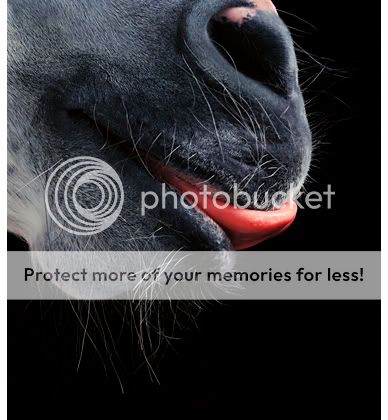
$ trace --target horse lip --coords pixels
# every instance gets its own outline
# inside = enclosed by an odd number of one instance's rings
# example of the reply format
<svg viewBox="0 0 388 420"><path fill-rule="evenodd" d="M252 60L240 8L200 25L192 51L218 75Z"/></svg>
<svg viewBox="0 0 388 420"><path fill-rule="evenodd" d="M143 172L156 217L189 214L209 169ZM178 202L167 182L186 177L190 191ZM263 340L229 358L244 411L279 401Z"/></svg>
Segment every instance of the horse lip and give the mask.
<svg viewBox="0 0 388 420"><path fill-rule="evenodd" d="M194 194L198 200L196 207L224 230L231 242L235 250L242 250L256 245L264 241L280 234L288 228L293 222L296 216L297 210L297 206L295 202L291 201L286 202L280 209L264 211L241 208L230 205L225 206L226 203L218 199L213 200L206 198L200 194L201 189L195 184L199 182L188 175L183 174L175 168L169 165L165 165L151 156L146 156L146 162L148 167L157 177L181 193L189 193ZM210 187L209 192L217 192ZM190 198L189 194L186 196Z"/></svg>

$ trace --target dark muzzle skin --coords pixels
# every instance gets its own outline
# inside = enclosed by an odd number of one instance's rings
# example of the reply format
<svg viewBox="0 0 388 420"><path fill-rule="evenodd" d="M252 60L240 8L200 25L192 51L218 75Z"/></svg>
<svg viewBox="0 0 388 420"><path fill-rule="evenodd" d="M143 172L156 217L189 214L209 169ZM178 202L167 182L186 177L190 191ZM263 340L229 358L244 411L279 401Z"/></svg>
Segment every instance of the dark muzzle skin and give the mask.
<svg viewBox="0 0 388 420"><path fill-rule="evenodd" d="M299 87L297 62L290 33L279 17L271 1L239 2L206 1L202 2L193 2L185 12L179 27L178 44L183 62L182 66L191 81L196 103L192 103L186 108L195 118L190 120L191 127L197 127L194 136L196 154L192 160L197 175L204 180L213 175L212 182L219 188L228 191L233 182L239 184L240 188L252 194L259 189L271 195L274 191L288 190L291 183L297 188L301 186L307 174L311 157L311 135L305 111L303 97ZM194 142L192 136L186 139L184 135L178 139L179 148L170 161L183 170L182 159L189 154ZM157 146L152 151L158 155ZM186 118L181 119L183 126Z"/></svg>
<svg viewBox="0 0 388 420"><path fill-rule="evenodd" d="M229 7L214 15L214 8L205 9L202 5L194 6L187 14L182 27L182 49L187 52L185 63L198 84L199 79L216 91L221 88L223 96L228 95L234 105L241 103L254 110L254 118L259 115L262 121L256 128L266 127L266 134L261 133L261 145L254 134L250 140L264 156L267 151L280 165L275 169L287 173L285 178L297 188L306 175L310 159L310 133L304 110L304 104L298 83L297 63L290 34L281 21L272 2L268 0L254 0L247 6L241 6ZM260 211L252 209L241 209L230 205L222 209L206 202L206 207L200 198L197 207L224 229L232 243L234 249L243 249L251 247L281 233L290 226L295 218L297 209L296 204L290 201L271 211ZM193 192L198 196L199 186L202 182L200 178L195 179L178 164L178 170L170 165L157 165L156 171L162 179L182 193ZM234 161L230 166L230 156L225 157L221 144L219 161L212 154L207 157L208 161L217 162L224 172L233 170L232 179L240 181L235 175L241 173L242 165L239 169ZM274 175L256 177L260 183ZM248 166L248 174L260 168L260 164L253 168ZM249 192L253 192L259 186L253 182ZM248 158L241 154L237 165ZM215 186L227 188L227 184L221 182ZM155 159L151 159L150 167L155 169ZM241 116L245 107L236 107ZM252 133L244 133L246 139ZM279 189L287 191L286 185ZM213 178L212 183L217 182L217 177ZM270 183L265 190L272 188ZM249 152L252 157L252 147ZM279 180L275 178L278 187ZM217 130L216 122L213 127Z"/></svg>
<svg viewBox="0 0 388 420"><path fill-rule="evenodd" d="M26 239L32 249L140 249L159 250L182 249L231 249L238 231L226 235L218 216L203 218L201 212L170 207L153 209L144 217L139 213L143 191L152 191L161 196L161 181L144 166L145 160L130 158L142 152L182 175L206 182L214 189L232 193L234 185L250 195L258 193L259 205L276 192L300 189L308 172L311 156L311 136L298 79L297 63L290 33L269 0L242 1L238 0L97 0L92 3L85 0L48 0L44 2L9 0L9 58L8 62L10 174L16 178L10 181L10 229ZM44 207L44 178L40 177L20 194L12 191L13 185L25 184L57 163L78 156L96 156L111 165L120 175L126 195L120 218L106 230L89 240L60 231L53 223L47 223ZM82 198L84 207L94 208L96 198L91 195ZM132 240L135 231L139 240Z"/></svg>

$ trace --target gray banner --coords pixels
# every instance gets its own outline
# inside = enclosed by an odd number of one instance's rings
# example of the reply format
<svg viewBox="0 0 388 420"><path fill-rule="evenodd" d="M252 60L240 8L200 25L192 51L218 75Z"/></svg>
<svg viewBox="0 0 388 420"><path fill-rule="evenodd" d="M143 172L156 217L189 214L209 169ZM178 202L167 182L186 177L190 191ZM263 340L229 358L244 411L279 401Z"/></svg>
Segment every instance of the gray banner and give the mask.
<svg viewBox="0 0 388 420"><path fill-rule="evenodd" d="M75 299L117 300L140 299L186 300L303 299L380 299L381 257L379 252L288 252L8 252L8 299L46 300Z"/></svg>

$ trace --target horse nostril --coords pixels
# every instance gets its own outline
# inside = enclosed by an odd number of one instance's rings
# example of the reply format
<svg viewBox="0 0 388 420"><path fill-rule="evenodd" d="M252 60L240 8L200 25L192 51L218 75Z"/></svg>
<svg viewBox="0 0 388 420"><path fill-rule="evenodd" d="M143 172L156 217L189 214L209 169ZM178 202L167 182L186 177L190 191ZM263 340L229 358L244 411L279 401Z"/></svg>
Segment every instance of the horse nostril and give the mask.
<svg viewBox="0 0 388 420"><path fill-rule="evenodd" d="M270 0L254 0L251 7L234 7L225 9L212 18L208 25L208 33L213 44L229 63L239 72L247 77L270 87L278 93L287 94L291 92L297 82L297 71L292 42L287 29L277 15L276 8Z"/></svg>

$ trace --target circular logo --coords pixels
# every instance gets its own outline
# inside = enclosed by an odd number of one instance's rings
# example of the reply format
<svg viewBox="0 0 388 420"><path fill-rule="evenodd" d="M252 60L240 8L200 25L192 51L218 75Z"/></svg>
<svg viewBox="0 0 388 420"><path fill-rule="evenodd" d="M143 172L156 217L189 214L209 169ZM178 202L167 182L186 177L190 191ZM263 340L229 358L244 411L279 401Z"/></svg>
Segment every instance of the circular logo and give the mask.
<svg viewBox="0 0 388 420"><path fill-rule="evenodd" d="M82 156L69 159L57 166L48 179L45 190L45 202L48 213L54 222L64 230L70 233L78 235L92 235L102 232L115 222L121 212L124 200L124 192L122 183L116 171L104 161L93 157Z"/></svg>

